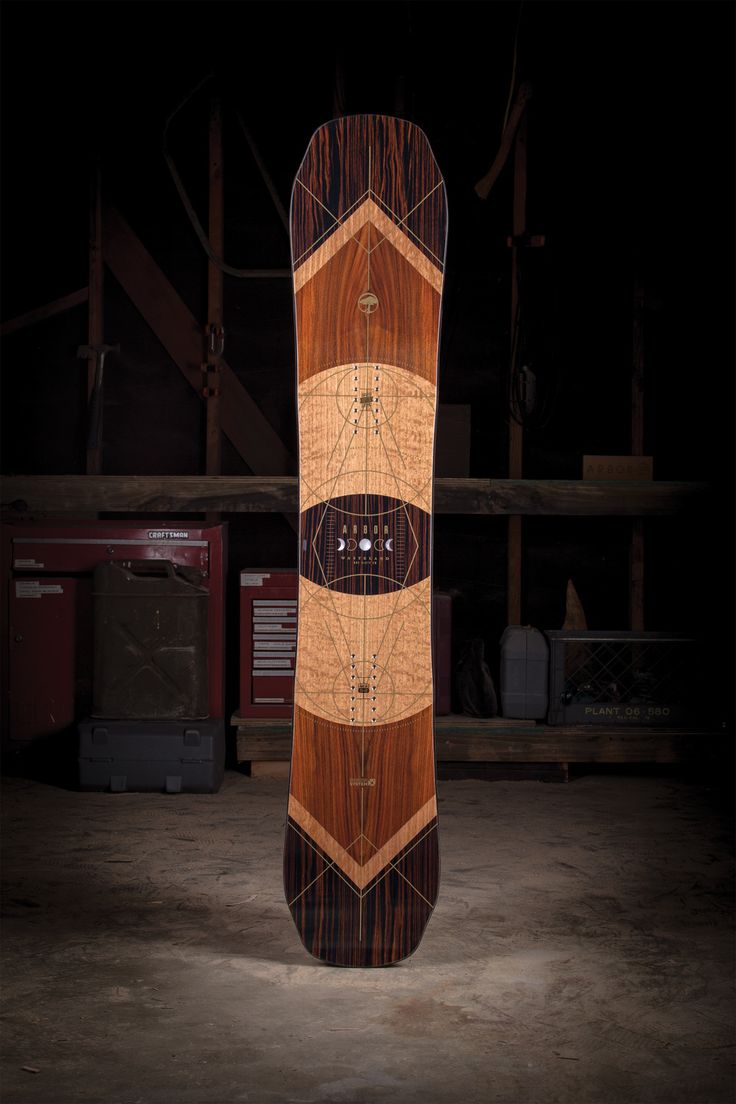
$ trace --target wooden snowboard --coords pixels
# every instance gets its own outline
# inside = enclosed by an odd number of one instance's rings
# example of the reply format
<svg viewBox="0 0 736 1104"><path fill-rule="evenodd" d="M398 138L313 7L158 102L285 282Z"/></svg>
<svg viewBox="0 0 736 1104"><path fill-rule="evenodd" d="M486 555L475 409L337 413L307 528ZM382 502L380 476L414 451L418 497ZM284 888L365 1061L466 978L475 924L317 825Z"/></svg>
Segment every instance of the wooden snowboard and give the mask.
<svg viewBox="0 0 736 1104"><path fill-rule="evenodd" d="M439 885L430 626L433 457L436 410L438 342L446 233L446 189L425 136L416 126L398 119L365 115L331 121L314 133L291 194L291 231L297 343L300 474L300 571L293 744L285 854L285 886L288 903L304 945L316 958L342 966L381 966L406 958L417 946L434 905Z"/></svg>

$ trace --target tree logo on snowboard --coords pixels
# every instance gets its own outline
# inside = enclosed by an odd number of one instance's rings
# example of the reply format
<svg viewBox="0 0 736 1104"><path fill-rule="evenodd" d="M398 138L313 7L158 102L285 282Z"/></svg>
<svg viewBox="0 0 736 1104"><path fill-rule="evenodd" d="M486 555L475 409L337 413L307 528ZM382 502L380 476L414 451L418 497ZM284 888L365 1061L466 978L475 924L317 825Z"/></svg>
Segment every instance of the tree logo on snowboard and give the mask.
<svg viewBox="0 0 736 1104"><path fill-rule="evenodd" d="M373 292L365 292L358 298L358 306L361 311L366 314L371 314L378 308L378 298Z"/></svg>

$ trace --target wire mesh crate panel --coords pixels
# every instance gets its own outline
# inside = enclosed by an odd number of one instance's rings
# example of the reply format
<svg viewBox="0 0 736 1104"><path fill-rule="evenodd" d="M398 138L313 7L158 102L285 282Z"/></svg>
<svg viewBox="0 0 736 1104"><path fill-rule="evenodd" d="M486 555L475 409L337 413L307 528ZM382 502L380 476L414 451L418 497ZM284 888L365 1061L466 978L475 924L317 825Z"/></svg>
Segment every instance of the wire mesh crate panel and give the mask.
<svg viewBox="0 0 736 1104"><path fill-rule="evenodd" d="M547 633L550 643L550 723L607 723L674 724L685 721L694 707L697 680L695 640L684 636L654 633L560 632Z"/></svg>

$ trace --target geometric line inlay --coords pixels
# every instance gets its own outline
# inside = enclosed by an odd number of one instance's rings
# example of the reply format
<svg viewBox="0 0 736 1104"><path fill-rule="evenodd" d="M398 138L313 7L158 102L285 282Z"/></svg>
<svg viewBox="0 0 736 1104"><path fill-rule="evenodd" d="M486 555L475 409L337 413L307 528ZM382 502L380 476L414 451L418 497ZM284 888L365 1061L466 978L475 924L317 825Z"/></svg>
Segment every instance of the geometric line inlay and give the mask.
<svg viewBox="0 0 736 1104"><path fill-rule="evenodd" d="M437 815L437 801L434 795L377 851L363 865L352 857L292 794L289 799L288 814L342 871L359 890L364 889Z"/></svg>

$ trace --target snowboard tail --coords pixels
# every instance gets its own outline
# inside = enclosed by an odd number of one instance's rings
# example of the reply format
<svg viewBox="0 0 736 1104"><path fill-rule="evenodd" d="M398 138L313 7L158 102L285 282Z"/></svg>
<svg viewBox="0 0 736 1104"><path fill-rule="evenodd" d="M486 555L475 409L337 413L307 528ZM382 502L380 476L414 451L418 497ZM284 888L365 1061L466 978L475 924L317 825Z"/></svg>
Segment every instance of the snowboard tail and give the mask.
<svg viewBox="0 0 736 1104"><path fill-rule="evenodd" d="M416 948L437 898L438 858L430 620L431 588L432 485L437 384L437 357L446 232L445 187L424 134L409 122L380 116L354 116L328 123L315 133L295 182L290 213L297 341L300 478L300 580L292 760L284 868L287 901L303 942L315 957L340 966L379 966L403 959Z"/></svg>

